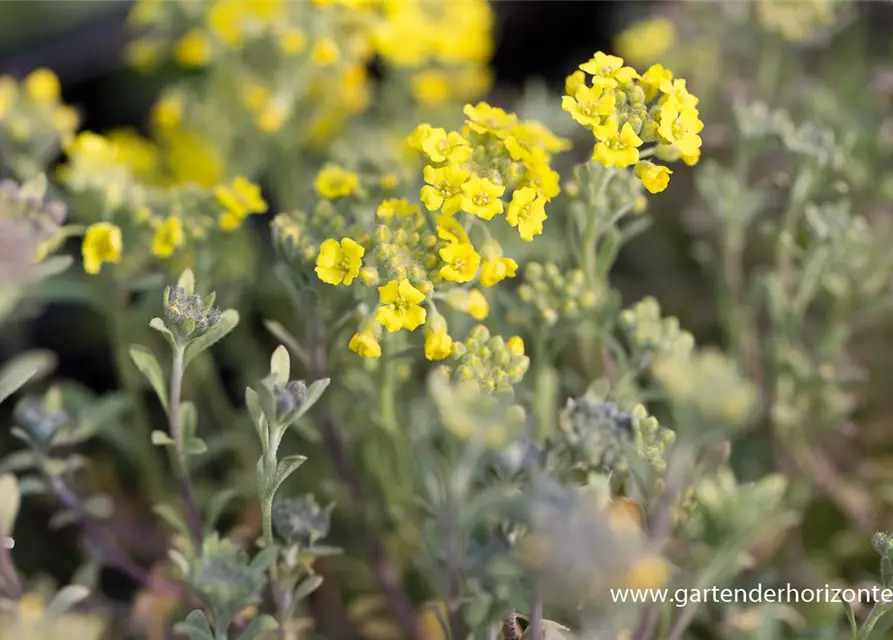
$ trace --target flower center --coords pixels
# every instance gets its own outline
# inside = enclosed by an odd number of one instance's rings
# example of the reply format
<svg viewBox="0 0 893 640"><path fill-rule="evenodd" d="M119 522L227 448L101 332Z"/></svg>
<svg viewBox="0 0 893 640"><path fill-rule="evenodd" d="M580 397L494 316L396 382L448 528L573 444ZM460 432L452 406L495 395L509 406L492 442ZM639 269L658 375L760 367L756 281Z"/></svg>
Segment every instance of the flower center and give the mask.
<svg viewBox="0 0 893 640"><path fill-rule="evenodd" d="M491 203L491 197L485 191L480 191L476 193L472 199L476 206L485 206Z"/></svg>

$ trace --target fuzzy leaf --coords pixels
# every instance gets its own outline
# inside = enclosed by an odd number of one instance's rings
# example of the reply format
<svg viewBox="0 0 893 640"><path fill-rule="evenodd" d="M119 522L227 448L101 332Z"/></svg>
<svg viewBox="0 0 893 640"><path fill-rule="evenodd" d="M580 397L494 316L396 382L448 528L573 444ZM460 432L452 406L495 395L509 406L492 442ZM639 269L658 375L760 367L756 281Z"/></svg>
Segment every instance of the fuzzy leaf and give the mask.
<svg viewBox="0 0 893 640"><path fill-rule="evenodd" d="M47 374L55 365L56 359L52 353L44 351L33 351L21 355L8 362L0 371L0 403L2 403L32 379Z"/></svg>
<svg viewBox="0 0 893 640"><path fill-rule="evenodd" d="M260 400L257 392L251 388L247 388L245 396L246 404L249 414L256 429L259 438L262 443L266 443L269 439L267 420L261 407Z"/></svg>
<svg viewBox="0 0 893 640"><path fill-rule="evenodd" d="M185 621L178 623L174 626L174 632L186 635L191 640L215 640L204 612L196 609L191 612L187 617Z"/></svg>
<svg viewBox="0 0 893 640"><path fill-rule="evenodd" d="M158 430L154 430L151 434L151 441L153 445L160 446L168 446L172 447L176 446L176 442L171 437L168 433Z"/></svg>
<svg viewBox="0 0 893 640"><path fill-rule="evenodd" d="M262 550L251 560L250 569L261 573L267 570L276 561L279 551L277 547L273 546Z"/></svg>
<svg viewBox="0 0 893 640"><path fill-rule="evenodd" d="M11 474L0 475L0 536L7 536L12 533L20 505L20 492L17 478Z"/></svg>
<svg viewBox="0 0 893 640"><path fill-rule="evenodd" d="M205 511L205 529L208 534L214 530L217 522L230 502L239 495L235 489L228 488L220 491L211 498Z"/></svg>
<svg viewBox="0 0 893 640"><path fill-rule="evenodd" d="M73 264L74 260L72 256L64 255L54 256L48 258L35 267L36 272L35 276L41 280L51 278L64 272ZM63 235L60 239L64 239Z"/></svg>
<svg viewBox="0 0 893 640"><path fill-rule="evenodd" d="M181 405L181 413L182 437L187 441L194 437L197 428L198 416L195 404L191 402L183 402Z"/></svg>
<svg viewBox="0 0 893 640"><path fill-rule="evenodd" d="M195 279L194 272L190 269L187 268L180 276L178 280L178 286L186 290L192 296L195 292Z"/></svg>
<svg viewBox="0 0 893 640"><path fill-rule="evenodd" d="M168 403L165 377L155 355L151 351L140 345L131 345L129 352L131 359L150 384L160 401L165 410L168 411Z"/></svg>
<svg viewBox="0 0 893 640"><path fill-rule="evenodd" d="M79 585L68 585L57 592L48 605L45 614L46 618L51 620L57 618L89 596L90 592L86 587Z"/></svg>
<svg viewBox="0 0 893 640"><path fill-rule="evenodd" d="M153 508L153 512L163 520L173 529L179 533L189 535L190 531L185 521L179 512L169 505L163 504L158 504Z"/></svg>
<svg viewBox="0 0 893 640"><path fill-rule="evenodd" d="M309 411L320 398L331 382L330 378L325 378L316 381L311 384L307 391L307 396L294 416L293 421L296 421Z"/></svg>
<svg viewBox="0 0 893 640"><path fill-rule="evenodd" d="M209 348L222 339L234 329L239 324L239 315L237 311L231 309L223 312L217 324L207 332L190 341L186 348L184 360L184 368L197 356Z"/></svg>
<svg viewBox="0 0 893 640"><path fill-rule="evenodd" d="M194 437L185 442L184 453L187 455L200 455L205 453L208 451L208 447L204 440L198 437Z"/></svg>
<svg viewBox="0 0 893 640"><path fill-rule="evenodd" d="M273 496L283 482L299 467L308 459L304 456L300 455L292 455L284 458L278 462L275 474L267 488L267 493L268 497Z"/></svg>
<svg viewBox="0 0 893 640"><path fill-rule="evenodd" d="M256 640L264 635L279 630L279 623L271 616L265 614L256 617L246 629L238 636L238 640Z"/></svg>
<svg viewBox="0 0 893 640"><path fill-rule="evenodd" d="M283 346L279 346L274 352L271 358L270 367L271 374L275 383L281 387L285 387L288 384L291 371L290 357L287 349Z"/></svg>
<svg viewBox="0 0 893 640"><path fill-rule="evenodd" d="M294 602L300 601L306 598L316 591L322 584L324 579L319 575L314 575L307 578L300 583L295 590L293 598Z"/></svg>
<svg viewBox="0 0 893 640"><path fill-rule="evenodd" d="M575 636L570 634L570 629L556 622L549 620L542 620L543 640L576 640Z"/></svg>
<svg viewBox="0 0 893 640"><path fill-rule="evenodd" d="M156 317L151 320L149 324L150 328L162 333L172 348L176 348L177 340L173 333L169 330L161 318Z"/></svg>

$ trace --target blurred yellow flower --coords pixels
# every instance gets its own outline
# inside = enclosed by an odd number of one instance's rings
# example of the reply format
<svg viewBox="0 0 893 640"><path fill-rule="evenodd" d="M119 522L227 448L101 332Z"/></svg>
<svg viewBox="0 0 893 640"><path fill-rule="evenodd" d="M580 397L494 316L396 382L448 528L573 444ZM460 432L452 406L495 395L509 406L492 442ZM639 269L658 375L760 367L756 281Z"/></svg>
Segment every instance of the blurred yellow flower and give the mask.
<svg viewBox="0 0 893 640"><path fill-rule="evenodd" d="M121 228L111 223L101 222L92 224L87 230L82 245L83 268L87 274L94 275L100 273L103 263L120 263L123 245Z"/></svg>
<svg viewBox="0 0 893 640"><path fill-rule="evenodd" d="M314 183L314 187L317 193L324 198L335 199L350 196L357 193L359 186L359 178L357 174L331 163L323 167L318 174Z"/></svg>
<svg viewBox="0 0 893 640"><path fill-rule="evenodd" d="M653 194L659 193L663 191L667 188L669 181L669 177L673 172L669 168L646 161L636 163L635 172L636 176L639 177L646 189Z"/></svg>
<svg viewBox="0 0 893 640"><path fill-rule="evenodd" d="M29 98L35 102L42 104L47 104L51 105L59 102L61 95L61 86L57 76L53 71L45 68L40 68L33 71L25 78L24 85L25 90Z"/></svg>
<svg viewBox="0 0 893 640"><path fill-rule="evenodd" d="M328 284L335 285L345 284L349 286L359 274L362 266L362 258L365 253L365 249L351 238L344 238L339 242L334 239L328 239L322 243L316 262L315 270L319 279Z"/></svg>
<svg viewBox="0 0 893 640"><path fill-rule="evenodd" d="M228 232L240 227L243 221L248 215L266 212L268 205L261 195L260 187L239 175L230 186L220 186L215 189L216 200L225 208L219 219L221 228Z"/></svg>
<svg viewBox="0 0 893 640"><path fill-rule="evenodd" d="M634 23L617 37L614 48L620 56L628 59L635 64L646 64L653 61L668 51L675 45L677 37L675 25L666 18L656 17Z"/></svg>
<svg viewBox="0 0 893 640"><path fill-rule="evenodd" d="M174 58L181 66L194 68L206 66L211 58L211 44L204 32L199 29L193 29L178 40L174 49Z"/></svg>
<svg viewBox="0 0 893 640"><path fill-rule="evenodd" d="M368 329L355 333L349 341L349 349L361 357L374 358L379 358L382 354L380 342L372 330Z"/></svg>
<svg viewBox="0 0 893 640"><path fill-rule="evenodd" d="M152 253L156 256L162 258L168 258L184 243L185 239L182 222L178 216L169 216L157 229L153 240Z"/></svg>
<svg viewBox="0 0 893 640"><path fill-rule="evenodd" d="M418 305L425 300L425 294L417 289L407 280L391 281L379 288L380 306L376 313L376 318L389 332L395 332L404 328L413 331L425 322L426 316L426 310Z"/></svg>

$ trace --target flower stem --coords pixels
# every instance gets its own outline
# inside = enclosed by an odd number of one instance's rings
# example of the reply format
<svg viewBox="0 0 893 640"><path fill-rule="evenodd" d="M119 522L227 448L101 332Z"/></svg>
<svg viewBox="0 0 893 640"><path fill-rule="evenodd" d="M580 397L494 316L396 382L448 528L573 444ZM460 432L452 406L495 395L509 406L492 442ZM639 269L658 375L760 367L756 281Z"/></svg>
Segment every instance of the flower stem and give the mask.
<svg viewBox="0 0 893 640"><path fill-rule="evenodd" d="M194 489L188 468L182 424L181 402L184 367L185 346L178 345L174 350L170 387L169 422L170 433L175 443L175 464L177 469L179 489L186 509L187 520L191 535L196 546L196 552L200 554L204 537L202 520L195 496Z"/></svg>
<svg viewBox="0 0 893 640"><path fill-rule="evenodd" d="M882 617L893 608L893 603L886 603L878 601L873 607L854 640L868 640L872 635L873 630Z"/></svg>

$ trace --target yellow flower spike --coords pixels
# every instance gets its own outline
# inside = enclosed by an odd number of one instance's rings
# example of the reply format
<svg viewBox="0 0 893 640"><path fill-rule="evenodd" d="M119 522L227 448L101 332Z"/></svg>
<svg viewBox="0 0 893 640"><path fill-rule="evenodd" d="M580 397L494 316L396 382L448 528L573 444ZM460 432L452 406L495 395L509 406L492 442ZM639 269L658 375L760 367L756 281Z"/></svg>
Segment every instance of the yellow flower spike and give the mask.
<svg viewBox="0 0 893 640"><path fill-rule="evenodd" d="M469 282L476 276L481 261L480 256L470 243L450 243L439 251L440 258L446 263L440 270L439 275L446 280L459 283Z"/></svg>
<svg viewBox="0 0 893 640"><path fill-rule="evenodd" d="M699 118L698 110L693 107L686 107L677 100L671 97L661 106L660 121L658 129L659 134L669 143L676 145L683 156L699 156L702 142L699 134L703 129L703 123Z"/></svg>
<svg viewBox="0 0 893 640"><path fill-rule="evenodd" d="M316 42L313 47L311 53L311 59L314 64L323 67L331 66L337 63L341 57L341 53L336 42L330 38L323 38Z"/></svg>
<svg viewBox="0 0 893 640"><path fill-rule="evenodd" d="M639 152L638 147L644 143L635 132L629 122L625 122L618 132L616 128L616 120L614 120L614 130L612 136L607 136L595 145L592 158L607 167L625 167L635 164L639 158Z"/></svg>
<svg viewBox="0 0 893 640"><path fill-rule="evenodd" d="M426 70L413 76L410 81L410 86L412 94L415 100L421 104L428 106L438 106L444 104L450 97L450 83L448 78L442 71L434 70Z"/></svg>
<svg viewBox="0 0 893 640"><path fill-rule="evenodd" d="M390 332L395 332L405 328L412 332L426 321L426 310L418 305L425 300L425 294L414 287L409 281L404 279L399 281L392 281L379 288L380 306L376 313L376 319Z"/></svg>
<svg viewBox="0 0 893 640"><path fill-rule="evenodd" d="M655 194L659 193L665 190L669 183L669 176L674 172L665 166L655 164L648 161L644 161L636 164L635 171L636 176L640 179L645 187L650 193Z"/></svg>
<svg viewBox="0 0 893 640"><path fill-rule="evenodd" d="M61 97L61 86L57 76L54 72L46 68L40 68L31 72L24 80L24 89L29 98L35 102L42 104L54 104L59 102Z"/></svg>
<svg viewBox="0 0 893 640"><path fill-rule="evenodd" d="M463 204L463 187L471 174L470 171L462 169L455 165L449 165L438 168L429 165L424 168L423 174L427 185L423 186L420 193L423 202L429 211L440 209L444 214L451 215L459 211Z"/></svg>
<svg viewBox="0 0 893 640"><path fill-rule="evenodd" d="M525 356L525 345L523 339L519 336L512 336L506 343L506 347L513 356L520 357Z"/></svg>
<svg viewBox="0 0 893 640"><path fill-rule="evenodd" d="M585 127L595 127L601 123L603 117L613 113L616 105L615 96L613 90L606 90L600 86L589 87L581 85L572 96L562 96L562 108L569 113L574 120Z"/></svg>
<svg viewBox="0 0 893 640"><path fill-rule="evenodd" d="M184 35L177 43L174 49L174 58L181 66L191 68L198 68L207 65L211 58L211 44L204 32L200 29L193 29Z"/></svg>
<svg viewBox="0 0 893 640"><path fill-rule="evenodd" d="M82 245L83 268L86 273L92 275L99 274L104 263L119 263L122 255L123 245L121 228L109 222L101 222L92 224L87 230Z"/></svg>
<svg viewBox="0 0 893 640"><path fill-rule="evenodd" d="M447 325L445 320L438 314L434 314L426 325L425 336L425 355L428 360L435 361L443 360L451 355L453 346L453 341L447 331Z"/></svg>
<svg viewBox="0 0 893 640"><path fill-rule="evenodd" d="M494 183L487 178L474 176L462 185L462 195L461 208L468 213L476 216L484 220L490 220L495 216L504 212L504 204L500 198L505 193L505 187Z"/></svg>
<svg viewBox="0 0 893 640"><path fill-rule="evenodd" d="M321 169L314 183L314 187L317 193L324 198L335 199L346 197L356 194L359 188L359 176L355 173L345 169L335 164L329 163Z"/></svg>
<svg viewBox="0 0 893 640"><path fill-rule="evenodd" d="M169 258L185 241L185 236L182 223L179 217L175 216L169 216L157 229L153 240L152 253L156 256L162 258Z"/></svg>
<svg viewBox="0 0 893 640"><path fill-rule="evenodd" d="M522 239L529 242L536 236L543 232L543 224L547 217L545 210L545 201L533 187L524 187L514 192L506 214L506 220L512 226L517 228Z"/></svg>
<svg viewBox="0 0 893 640"><path fill-rule="evenodd" d="M447 132L442 128L431 128L422 142L422 149L433 162L443 162L448 161L453 164L462 164L471 157L472 150L467 140L456 132Z"/></svg>
<svg viewBox="0 0 893 640"><path fill-rule="evenodd" d="M380 338L372 328L368 328L355 333L349 341L348 347L351 351L362 357L369 358L377 358L381 357L382 351L380 343Z"/></svg>
<svg viewBox="0 0 893 640"><path fill-rule="evenodd" d="M334 239L328 239L322 243L316 262L315 272L321 281L336 286L341 284L350 285L356 277L360 275L365 249L351 238L343 238L340 243Z"/></svg>
<svg viewBox="0 0 893 640"><path fill-rule="evenodd" d="M602 52L596 52L591 60L580 65L579 69L593 76L593 85L609 88L613 88L620 84L626 83L640 76L632 67L624 66L624 60L620 57L606 54Z"/></svg>

